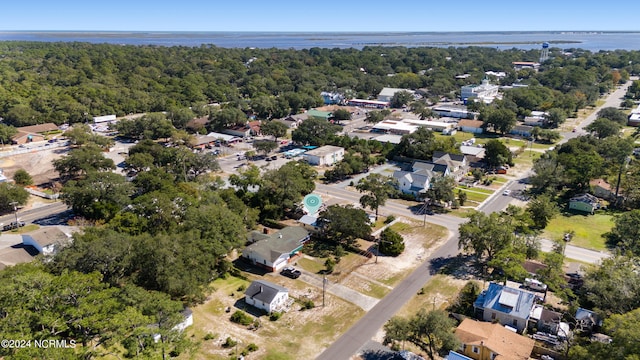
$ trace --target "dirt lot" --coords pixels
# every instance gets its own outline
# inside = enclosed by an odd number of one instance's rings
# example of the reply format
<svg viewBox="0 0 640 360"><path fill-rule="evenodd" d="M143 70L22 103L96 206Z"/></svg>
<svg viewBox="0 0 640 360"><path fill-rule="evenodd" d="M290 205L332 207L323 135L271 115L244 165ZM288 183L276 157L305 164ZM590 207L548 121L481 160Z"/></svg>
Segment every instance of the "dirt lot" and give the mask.
<svg viewBox="0 0 640 360"><path fill-rule="evenodd" d="M12 178L14 173L20 169L26 170L32 177L36 185L47 183L59 176L53 167L52 161L61 157L68 151L65 149L55 149L39 151L34 151L29 153L21 154L3 158L0 158L0 168L4 171L4 175L8 178Z"/></svg>

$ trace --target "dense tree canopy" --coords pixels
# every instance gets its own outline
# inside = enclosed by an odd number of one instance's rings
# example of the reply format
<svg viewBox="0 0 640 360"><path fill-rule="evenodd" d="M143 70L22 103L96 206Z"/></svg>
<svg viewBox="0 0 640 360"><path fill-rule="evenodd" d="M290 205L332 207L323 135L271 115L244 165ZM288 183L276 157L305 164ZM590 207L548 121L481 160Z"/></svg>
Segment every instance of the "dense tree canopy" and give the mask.
<svg viewBox="0 0 640 360"><path fill-rule="evenodd" d="M367 46L362 49L327 49L315 48L297 51L292 49L228 49L211 46L189 47L127 46L104 44L3 42L0 48L5 60L0 68L0 115L10 125L21 126L52 121L58 124L88 121L92 116L167 111L171 121L178 129L183 127L185 117L175 111L190 107L203 116L206 103L227 104L239 110L250 110L261 118L266 119L322 104L321 91L334 89L364 96L376 96L383 87L427 89L427 96L449 96L460 87L455 78L456 74L469 73L471 83L479 83L486 70L505 71L512 82L518 75L531 83L530 88L513 90L516 110L547 110L552 107L565 109L568 113L595 101L601 92L607 91L615 81L611 68L617 68L621 79L625 73L639 73L640 56L635 52L614 51L597 53L575 52L575 56L559 56L546 63L544 71L516 74L511 65L512 61L532 61L538 58L537 50L499 50L487 47L412 48ZM234 122L244 120L233 116Z"/></svg>

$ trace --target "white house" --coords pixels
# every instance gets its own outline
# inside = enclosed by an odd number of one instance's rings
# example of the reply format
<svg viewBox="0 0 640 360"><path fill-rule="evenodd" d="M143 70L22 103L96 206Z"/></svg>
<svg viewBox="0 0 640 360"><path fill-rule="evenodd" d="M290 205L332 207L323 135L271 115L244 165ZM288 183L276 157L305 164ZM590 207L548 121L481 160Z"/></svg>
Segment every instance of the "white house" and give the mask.
<svg viewBox="0 0 640 360"><path fill-rule="evenodd" d="M431 179L436 176L447 176L451 173L449 167L445 164L439 164L421 161L414 161L411 171L394 171L393 178L397 180L399 188L403 193L412 194L417 196L426 192L431 187Z"/></svg>
<svg viewBox="0 0 640 360"><path fill-rule="evenodd" d="M264 310L268 313L286 310L287 303L289 298L287 289L281 286L262 280L254 280L245 292L245 302L248 304L260 309Z"/></svg>
<svg viewBox="0 0 640 360"><path fill-rule="evenodd" d="M325 166L330 166L340 161L344 158L344 148L330 145L326 145L306 152L303 155L303 159L312 165Z"/></svg>
<svg viewBox="0 0 640 360"><path fill-rule="evenodd" d="M416 196L427 191L430 187L430 182L433 174L425 171L416 173L405 171L394 171L393 178L397 180L398 184L399 190L407 194L411 194Z"/></svg>
<svg viewBox="0 0 640 360"><path fill-rule="evenodd" d="M453 154L438 151L433 152L432 162L441 165L446 165L448 169L448 175L453 177L458 182L466 173L468 169L468 162L465 155Z"/></svg>
<svg viewBox="0 0 640 360"><path fill-rule="evenodd" d="M309 233L305 228L295 226L291 227L286 227L273 234L263 234L259 232L252 232L250 240L256 241L243 250L242 256L257 266L263 267L270 271L277 271L283 268L302 248L305 242L309 240Z"/></svg>
<svg viewBox="0 0 640 360"><path fill-rule="evenodd" d="M47 255L52 255L62 247L66 245L70 242L70 237L56 227L43 227L28 234L23 234L22 237L24 246L28 245L34 247L40 254Z"/></svg>

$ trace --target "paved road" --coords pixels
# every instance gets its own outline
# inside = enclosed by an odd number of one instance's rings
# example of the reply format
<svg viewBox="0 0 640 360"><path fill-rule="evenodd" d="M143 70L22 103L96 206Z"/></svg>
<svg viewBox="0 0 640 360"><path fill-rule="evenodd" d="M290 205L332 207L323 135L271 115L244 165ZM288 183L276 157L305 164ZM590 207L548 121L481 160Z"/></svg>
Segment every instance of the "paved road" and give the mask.
<svg viewBox="0 0 640 360"><path fill-rule="evenodd" d="M396 314L398 310L418 292L432 276L430 266L430 260L434 258L455 256L458 252L457 241L457 232L421 265L403 281L381 300L354 325L319 356L317 360L337 360L348 359L359 350L362 346L368 342L385 323L390 318Z"/></svg>
<svg viewBox="0 0 640 360"><path fill-rule="evenodd" d="M587 134L587 132L583 129L597 119L597 114L602 108L611 107L618 108L624 97L629 87L633 81L639 79L636 77L632 77L631 79L611 93L608 96L605 100L604 104L596 108L589 116L576 126L576 132L561 132L563 139L558 142L558 145L562 144L573 138Z"/></svg>
<svg viewBox="0 0 640 360"><path fill-rule="evenodd" d="M36 221L45 218L51 217L58 214L62 213L68 210L67 205L62 202L56 202L51 204L45 205L35 208L23 211L18 210L17 214L19 219L28 223ZM0 223L6 224L15 221L15 214L11 214L0 217Z"/></svg>

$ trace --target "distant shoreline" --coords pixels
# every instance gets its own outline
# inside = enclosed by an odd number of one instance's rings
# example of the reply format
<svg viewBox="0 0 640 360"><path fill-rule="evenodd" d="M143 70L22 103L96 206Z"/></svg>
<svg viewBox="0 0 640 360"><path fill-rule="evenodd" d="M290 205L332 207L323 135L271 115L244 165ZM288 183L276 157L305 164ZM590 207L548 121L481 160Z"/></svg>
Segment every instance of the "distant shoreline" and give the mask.
<svg viewBox="0 0 640 360"><path fill-rule="evenodd" d="M87 43L144 46L162 46L166 47L179 46L214 46L224 48L273 48L297 50L315 48L351 48L360 49L371 46L396 47L458 47L475 46L492 47L502 50L514 48L525 50L539 50L544 42L563 49L569 49L574 47L592 51L613 50L640 50L640 31L529 31L434 32L289 32L185 31L181 32L159 31L35 31L31 30L15 31L0 31L0 42L12 41L59 42L83 42Z"/></svg>

